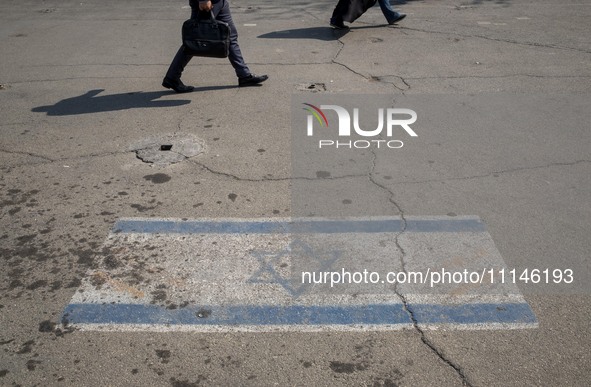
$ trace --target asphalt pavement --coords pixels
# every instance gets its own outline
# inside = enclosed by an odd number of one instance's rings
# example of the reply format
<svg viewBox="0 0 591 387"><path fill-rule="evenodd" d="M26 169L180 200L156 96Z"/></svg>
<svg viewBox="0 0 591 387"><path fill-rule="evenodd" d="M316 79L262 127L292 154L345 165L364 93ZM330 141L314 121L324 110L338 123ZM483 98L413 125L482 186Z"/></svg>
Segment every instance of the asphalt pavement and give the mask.
<svg viewBox="0 0 591 387"><path fill-rule="evenodd" d="M334 30L327 25L336 1L233 0L231 8L245 59L253 73L270 75L262 86L241 88L227 59L192 58L181 79L196 88L193 93L177 94L160 85L180 42L181 23L191 15L187 1L139 0L2 0L0 10L0 386L243 386L305 385L432 386L587 386L591 384L591 277L589 259L591 248L591 45L589 1L473 0L410 0L391 3L408 17L396 26L388 26L377 4L346 30ZM488 286L465 277L451 288L435 286L433 291L400 286L341 286L340 291L310 291L296 283L304 261L320 271L347 269L403 272L452 269L487 274ZM325 149L315 145L347 140L336 134L337 106L360 107L363 130L373 129L378 122L362 120L378 111L387 127L389 108L411 109L419 116L409 130L395 124L392 135L360 136L354 145ZM296 218L310 219L302 232L290 221ZM506 286L494 287L502 271Z"/></svg>

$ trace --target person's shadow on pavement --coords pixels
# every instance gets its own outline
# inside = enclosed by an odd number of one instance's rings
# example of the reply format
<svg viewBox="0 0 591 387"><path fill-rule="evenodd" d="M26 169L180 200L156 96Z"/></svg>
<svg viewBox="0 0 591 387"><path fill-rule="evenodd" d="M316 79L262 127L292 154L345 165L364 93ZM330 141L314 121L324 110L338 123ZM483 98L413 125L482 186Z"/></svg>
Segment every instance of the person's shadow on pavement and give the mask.
<svg viewBox="0 0 591 387"><path fill-rule="evenodd" d="M340 39L349 32L349 29L342 29L338 30L328 27L305 27L307 28L302 28L278 31L268 33L258 36L258 38L269 39L311 39L325 41L334 41Z"/></svg>
<svg viewBox="0 0 591 387"><path fill-rule="evenodd" d="M149 108L172 107L185 105L190 103L190 100L156 100L162 96L172 94L168 91L150 92L133 92L100 96L96 96L105 89L96 89L79 96L64 99L52 105L35 107L31 110L34 112L45 112L50 116L64 116L123 110L139 108Z"/></svg>
<svg viewBox="0 0 591 387"><path fill-rule="evenodd" d="M305 39L327 41L335 41L340 39L352 30L371 29L376 29L383 28L384 24L380 24L376 25L365 25L351 26L347 28L340 29L336 29L329 27L310 27L294 29L276 31L260 35L257 37L263 39Z"/></svg>

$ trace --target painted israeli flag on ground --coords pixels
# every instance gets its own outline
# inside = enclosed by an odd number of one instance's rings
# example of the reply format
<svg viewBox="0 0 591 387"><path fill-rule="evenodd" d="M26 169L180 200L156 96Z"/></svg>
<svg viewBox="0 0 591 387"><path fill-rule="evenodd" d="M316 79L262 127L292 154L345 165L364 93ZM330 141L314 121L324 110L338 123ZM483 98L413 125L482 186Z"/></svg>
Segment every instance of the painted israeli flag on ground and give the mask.
<svg viewBox="0 0 591 387"><path fill-rule="evenodd" d="M83 330L136 330L251 331L392 330L412 327L458 329L508 329L537 327L536 317L516 286L500 275L508 270L483 223L476 217L421 217L411 218L381 217L362 219L205 219L191 220L169 219L121 219L115 224L100 253L101 261L88 275L63 312L63 321Z"/></svg>

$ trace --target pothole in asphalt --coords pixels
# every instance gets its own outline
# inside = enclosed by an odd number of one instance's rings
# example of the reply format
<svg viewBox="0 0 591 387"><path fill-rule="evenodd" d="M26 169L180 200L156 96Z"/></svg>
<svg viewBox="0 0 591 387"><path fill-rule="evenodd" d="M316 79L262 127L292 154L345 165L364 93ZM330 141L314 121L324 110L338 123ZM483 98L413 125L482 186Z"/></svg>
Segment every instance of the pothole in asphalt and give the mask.
<svg viewBox="0 0 591 387"><path fill-rule="evenodd" d="M193 157L197 156L205 151L205 142L196 136L191 134L166 134L147 138L139 141L131 146L130 150L135 152L138 159L142 160L143 162L158 165L166 165L178 163Z"/></svg>
<svg viewBox="0 0 591 387"><path fill-rule="evenodd" d="M324 83L304 83L306 84L301 84L297 85L297 90L303 91L318 92L322 92L326 91L326 84Z"/></svg>

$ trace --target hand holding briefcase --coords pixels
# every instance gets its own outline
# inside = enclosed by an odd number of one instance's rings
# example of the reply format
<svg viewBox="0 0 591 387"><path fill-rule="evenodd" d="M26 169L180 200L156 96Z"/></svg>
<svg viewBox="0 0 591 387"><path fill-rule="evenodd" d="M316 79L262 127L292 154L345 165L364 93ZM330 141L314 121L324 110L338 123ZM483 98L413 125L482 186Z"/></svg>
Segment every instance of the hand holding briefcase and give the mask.
<svg viewBox="0 0 591 387"><path fill-rule="evenodd" d="M197 18L187 20L183 23L182 30L182 39L185 52L190 55L197 56L219 58L228 58L230 42L230 28L228 24L224 22L216 20L211 12L205 13L200 12Z"/></svg>

